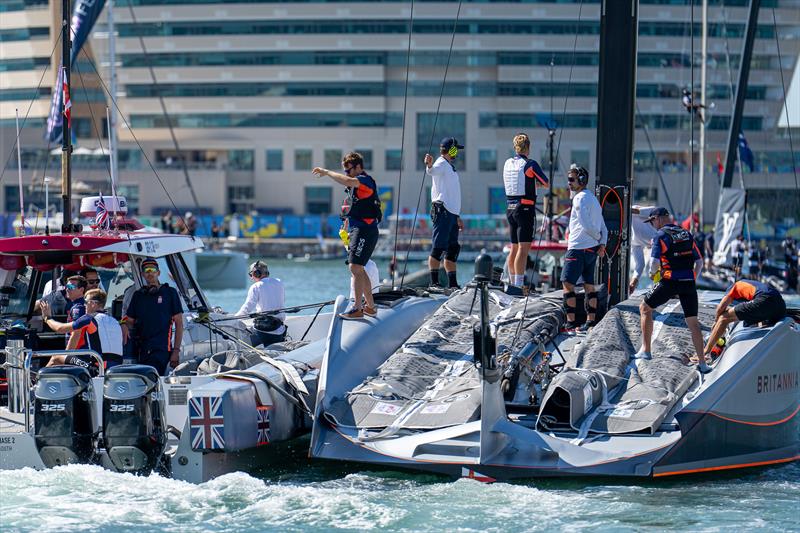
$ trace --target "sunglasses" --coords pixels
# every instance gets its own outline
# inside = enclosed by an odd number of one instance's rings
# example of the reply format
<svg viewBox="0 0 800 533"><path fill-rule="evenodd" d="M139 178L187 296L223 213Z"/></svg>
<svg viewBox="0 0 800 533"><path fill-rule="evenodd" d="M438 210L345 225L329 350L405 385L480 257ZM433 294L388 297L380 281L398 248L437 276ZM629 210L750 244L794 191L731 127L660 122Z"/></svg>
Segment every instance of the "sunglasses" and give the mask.
<svg viewBox="0 0 800 533"><path fill-rule="evenodd" d="M156 273L160 271L157 268L153 267L147 267L143 269L144 274L145 273Z"/></svg>
<svg viewBox="0 0 800 533"><path fill-rule="evenodd" d="M354 167L346 167L342 166L343 170L345 173L348 173L354 169Z"/></svg>
<svg viewBox="0 0 800 533"><path fill-rule="evenodd" d="M103 303L98 300L86 300L86 303L94 303L99 305L103 305L101 304Z"/></svg>
<svg viewBox="0 0 800 533"><path fill-rule="evenodd" d="M87 284L91 284L95 285L100 283L100 280L98 279L88 279L86 280Z"/></svg>
<svg viewBox="0 0 800 533"><path fill-rule="evenodd" d="M573 183L579 180L576 179L578 178L574 178L570 177L566 180L570 183Z"/></svg>
<svg viewBox="0 0 800 533"><path fill-rule="evenodd" d="M74 290L79 288L78 285L72 284L73 283L69 283L66 285L66 289L70 290Z"/></svg>

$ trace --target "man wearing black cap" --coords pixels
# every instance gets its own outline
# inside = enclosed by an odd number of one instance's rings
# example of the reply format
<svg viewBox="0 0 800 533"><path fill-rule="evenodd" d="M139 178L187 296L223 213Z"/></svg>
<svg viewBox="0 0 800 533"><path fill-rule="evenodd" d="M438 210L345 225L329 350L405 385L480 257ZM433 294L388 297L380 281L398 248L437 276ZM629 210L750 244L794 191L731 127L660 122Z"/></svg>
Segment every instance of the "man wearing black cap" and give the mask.
<svg viewBox="0 0 800 533"><path fill-rule="evenodd" d="M463 230L463 223L460 217L461 201L460 179L453 163L463 146L453 137L443 138L440 144L440 156L434 161L430 154L425 155L426 174L432 177L431 198L431 218L433 226L432 249L428 261L432 285L439 285L439 270L443 255L445 270L448 276L448 287L458 288L456 269L456 262L461 248L458 242L459 231Z"/></svg>
<svg viewBox="0 0 800 533"><path fill-rule="evenodd" d="M183 333L182 305L178 292L167 284L161 284L159 280L159 267L157 261L151 257L141 261L141 271L146 284L134 292L123 321L123 342L127 343L132 333L137 342L139 363L152 366L162 375L166 374L168 365L174 368L178 366ZM175 328L174 343L172 337L172 329L173 323Z"/></svg>
<svg viewBox="0 0 800 533"><path fill-rule="evenodd" d="M703 355L704 350L702 334L697 318L698 308L698 298L695 280L702 270L703 264L702 257L690 232L672 223L669 212L664 207L657 207L651 211L648 220L658 232L653 241L649 272L655 283L645 296L640 305L642 337L642 346L635 358L650 359L653 325L653 310L675 297L679 298L695 349L695 355L701 371L708 371Z"/></svg>

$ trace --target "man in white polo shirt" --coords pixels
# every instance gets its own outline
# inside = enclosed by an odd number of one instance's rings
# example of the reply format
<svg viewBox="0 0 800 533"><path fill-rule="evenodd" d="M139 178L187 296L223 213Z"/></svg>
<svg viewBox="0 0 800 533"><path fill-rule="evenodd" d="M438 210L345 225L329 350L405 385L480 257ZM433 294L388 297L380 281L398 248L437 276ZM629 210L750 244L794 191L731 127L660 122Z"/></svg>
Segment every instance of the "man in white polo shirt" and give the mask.
<svg viewBox="0 0 800 533"><path fill-rule="evenodd" d="M461 248L458 241L459 231L463 230L463 223L460 217L461 201L460 179L453 163L463 146L453 137L443 138L440 144L440 156L434 161L430 154L425 155L426 174L432 177L431 198L431 218L433 226L432 249L428 261L432 286L439 285L439 269L444 255L444 265L448 278L448 287L458 288L456 269L456 262Z"/></svg>

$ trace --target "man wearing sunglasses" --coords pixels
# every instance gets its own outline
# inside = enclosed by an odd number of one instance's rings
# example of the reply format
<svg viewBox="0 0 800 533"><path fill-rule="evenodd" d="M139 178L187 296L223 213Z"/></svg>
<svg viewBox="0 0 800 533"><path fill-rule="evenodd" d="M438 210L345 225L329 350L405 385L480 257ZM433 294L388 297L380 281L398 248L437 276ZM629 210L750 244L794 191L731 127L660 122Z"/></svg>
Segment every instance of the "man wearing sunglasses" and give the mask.
<svg viewBox="0 0 800 533"><path fill-rule="evenodd" d="M381 204L375 180L364 171L363 164L363 157L354 151L344 155L342 162L343 173L337 173L321 167L314 168L312 172L318 177L328 176L336 182L346 187L347 196L342 206L342 215L349 238L348 253L348 262L355 293L354 305L340 316L346 320L360 319L366 316L376 316L377 312L371 290L372 286L365 267L373 252L378 240L378 224L382 216Z"/></svg>
<svg viewBox="0 0 800 533"><path fill-rule="evenodd" d="M444 255L444 265L448 278L448 287L458 289L457 274L457 259L461 248L459 242L459 232L463 230L463 223L460 217L461 205L460 179L453 162L464 147L454 137L448 137L441 140L440 147L440 156L434 161L430 154L425 154L424 161L427 175L432 177L431 196L432 248L428 261L432 287L439 284L439 270Z"/></svg>
<svg viewBox="0 0 800 533"><path fill-rule="evenodd" d="M561 278L564 290L564 305L567 316L566 329L576 328L577 295L574 291L578 281L582 278L585 298L584 304L587 314L587 320L582 329L587 330L595 325L596 314L598 306L598 294L595 290L595 273L597 257L604 257L608 233L602 214L602 209L596 197L587 190L589 174L585 168L572 164L568 174L568 185L572 198L572 208L570 216L568 246Z"/></svg>
<svg viewBox="0 0 800 533"><path fill-rule="evenodd" d="M82 270L81 274L86 280L87 286L87 290L98 289L104 290L102 283L100 279L99 274L94 268L87 267Z"/></svg>
<svg viewBox="0 0 800 533"><path fill-rule="evenodd" d="M64 326L59 328L50 328L55 332L68 334L71 330L70 324L86 314L86 308L84 296L87 286L85 278L79 275L69 276L64 290L65 292L66 305L65 312L67 316L67 323L62 323L56 322L54 323ZM51 303L47 297L40 302L40 307L44 323L48 325L48 318L56 314L62 314ZM57 293L51 293L52 296Z"/></svg>
<svg viewBox="0 0 800 533"><path fill-rule="evenodd" d="M146 285L134 292L124 318L122 328L123 340L126 344L130 337L134 338L138 351L138 363L152 366L162 375L166 375L168 367L175 368L179 362L183 331L182 305L178 292L167 284L161 284L159 280L160 271L157 261L151 257L141 261L141 271ZM172 335L173 323L175 331L173 343Z"/></svg>

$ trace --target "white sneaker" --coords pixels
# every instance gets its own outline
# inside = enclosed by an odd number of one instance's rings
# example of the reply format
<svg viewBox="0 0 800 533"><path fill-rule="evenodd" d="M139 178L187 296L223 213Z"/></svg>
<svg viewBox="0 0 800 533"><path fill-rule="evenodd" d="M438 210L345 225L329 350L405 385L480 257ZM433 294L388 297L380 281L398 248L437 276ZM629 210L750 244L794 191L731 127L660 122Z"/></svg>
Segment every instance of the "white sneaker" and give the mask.
<svg viewBox="0 0 800 533"><path fill-rule="evenodd" d="M637 353L633 355L633 359L651 360L653 355L649 352L640 349Z"/></svg>

